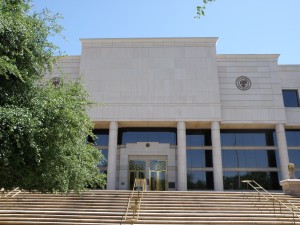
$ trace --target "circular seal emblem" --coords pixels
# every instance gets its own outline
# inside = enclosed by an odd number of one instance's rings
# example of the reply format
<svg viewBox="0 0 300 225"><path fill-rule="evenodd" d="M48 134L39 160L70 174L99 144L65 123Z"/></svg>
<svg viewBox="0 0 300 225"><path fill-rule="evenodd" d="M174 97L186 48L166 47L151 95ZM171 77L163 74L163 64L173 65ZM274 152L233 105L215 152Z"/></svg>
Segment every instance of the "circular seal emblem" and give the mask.
<svg viewBox="0 0 300 225"><path fill-rule="evenodd" d="M60 78L58 77L53 77L52 79L52 83L56 88L58 86L60 82Z"/></svg>
<svg viewBox="0 0 300 225"><path fill-rule="evenodd" d="M244 76L241 76L236 79L236 84L237 88L243 91L245 91L251 88L251 81L248 77Z"/></svg>

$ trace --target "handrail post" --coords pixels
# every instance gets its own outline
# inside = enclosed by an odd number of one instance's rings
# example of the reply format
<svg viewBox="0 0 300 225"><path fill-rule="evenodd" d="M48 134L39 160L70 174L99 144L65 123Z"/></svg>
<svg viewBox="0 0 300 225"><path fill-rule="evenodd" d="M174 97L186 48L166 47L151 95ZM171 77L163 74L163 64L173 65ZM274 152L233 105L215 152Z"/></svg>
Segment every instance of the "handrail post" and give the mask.
<svg viewBox="0 0 300 225"><path fill-rule="evenodd" d="M293 210L292 208L293 218L293 222L295 225L295 215L293 211Z"/></svg>

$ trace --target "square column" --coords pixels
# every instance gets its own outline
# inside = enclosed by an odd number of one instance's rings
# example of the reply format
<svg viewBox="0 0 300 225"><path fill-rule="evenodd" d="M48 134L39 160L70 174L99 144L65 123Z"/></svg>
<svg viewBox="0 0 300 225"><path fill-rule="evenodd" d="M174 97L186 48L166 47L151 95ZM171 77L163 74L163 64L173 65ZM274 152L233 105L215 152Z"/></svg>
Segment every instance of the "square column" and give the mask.
<svg viewBox="0 0 300 225"><path fill-rule="evenodd" d="M286 138L285 129L283 124L276 124L276 134L278 147L278 151L280 160L280 165L282 181L288 179L288 169L289 159L287 145Z"/></svg>
<svg viewBox="0 0 300 225"><path fill-rule="evenodd" d="M177 181L178 179L177 190L180 191L186 191L187 189L187 173L186 154L186 129L185 122L181 121L177 123Z"/></svg>
<svg viewBox="0 0 300 225"><path fill-rule="evenodd" d="M108 156L107 175L107 190L115 190L116 188L116 175L117 155L117 150L118 130L118 123L114 121L112 121L111 123L110 121L109 133L109 137Z"/></svg>
<svg viewBox="0 0 300 225"><path fill-rule="evenodd" d="M222 158L221 146L220 131L220 127L219 122L215 121L211 123L211 129L212 147L213 165L214 183L214 187L215 191L222 191L224 190L223 183L223 177Z"/></svg>

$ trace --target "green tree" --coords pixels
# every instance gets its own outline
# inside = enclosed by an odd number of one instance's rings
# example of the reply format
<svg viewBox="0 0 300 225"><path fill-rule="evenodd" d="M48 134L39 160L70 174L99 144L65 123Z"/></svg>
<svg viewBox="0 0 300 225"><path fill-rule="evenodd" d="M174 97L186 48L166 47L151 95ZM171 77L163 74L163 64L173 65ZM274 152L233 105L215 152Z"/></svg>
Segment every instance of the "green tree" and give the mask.
<svg viewBox="0 0 300 225"><path fill-rule="evenodd" d="M197 6L197 12L195 18L200 18L201 16L205 16L205 11L208 4L213 2L214 1L216 0L202 0L202 5Z"/></svg>
<svg viewBox="0 0 300 225"><path fill-rule="evenodd" d="M48 10L38 13L34 12L30 0L2 0L0 7L0 133L0 187L7 189L18 187L29 190L36 190L46 192L67 192L71 190L79 191L88 186L104 186L104 175L100 174L97 165L102 159L101 153L91 144L87 143L87 135L93 136L92 132L93 126L87 114L88 108L91 104L88 99L88 95L80 81L75 82L61 80L59 86L54 86L51 81L43 82L43 76L47 71L51 71L55 59L54 54L58 49L46 38L60 32L61 28L57 23L58 15L51 16Z"/></svg>
<svg viewBox="0 0 300 225"><path fill-rule="evenodd" d="M59 34L62 29L56 22L59 17L56 13L53 17L48 10L45 10L41 13L37 13L32 10L31 1L27 0L1 0L0 11L0 80L1 84L0 95L1 104L8 102L19 100L18 95L16 100L12 94L20 94L33 84L48 70L51 70L55 58L51 56L58 50L58 47L49 42L47 38L51 35Z"/></svg>

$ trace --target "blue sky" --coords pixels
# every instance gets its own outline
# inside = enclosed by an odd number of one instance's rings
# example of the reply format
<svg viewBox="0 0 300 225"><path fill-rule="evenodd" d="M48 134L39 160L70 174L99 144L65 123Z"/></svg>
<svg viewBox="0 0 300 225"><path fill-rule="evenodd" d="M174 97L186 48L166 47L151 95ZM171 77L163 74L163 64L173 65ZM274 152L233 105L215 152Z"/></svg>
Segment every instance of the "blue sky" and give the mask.
<svg viewBox="0 0 300 225"><path fill-rule="evenodd" d="M80 55L81 49L80 38L128 38L151 37L219 37L217 44L217 54L280 54L279 64L300 64L300 0L217 0L208 6L205 17L198 19L194 19L197 5L201 4L203 0L33 0L37 10L47 7L53 12L61 13L65 18L59 22L65 27L63 34L67 40L57 37L50 39L69 55Z"/></svg>

